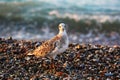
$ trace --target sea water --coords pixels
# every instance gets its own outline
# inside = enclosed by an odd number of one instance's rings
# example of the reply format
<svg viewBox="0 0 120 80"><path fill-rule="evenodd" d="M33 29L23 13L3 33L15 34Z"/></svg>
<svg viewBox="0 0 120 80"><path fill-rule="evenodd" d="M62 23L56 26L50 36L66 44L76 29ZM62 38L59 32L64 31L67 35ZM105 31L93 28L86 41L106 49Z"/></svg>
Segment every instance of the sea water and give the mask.
<svg viewBox="0 0 120 80"><path fill-rule="evenodd" d="M95 42L97 41L99 43L103 42L107 43L109 39L110 40L115 44L113 40L117 40L118 43L120 40L119 34L120 32L120 0L0 0L0 36L2 37L6 37L11 36L17 39L48 39L56 34L58 30L56 30L59 23L62 22L66 23L68 27L67 27L69 32L71 41L77 41L82 42L86 40L86 42Z"/></svg>

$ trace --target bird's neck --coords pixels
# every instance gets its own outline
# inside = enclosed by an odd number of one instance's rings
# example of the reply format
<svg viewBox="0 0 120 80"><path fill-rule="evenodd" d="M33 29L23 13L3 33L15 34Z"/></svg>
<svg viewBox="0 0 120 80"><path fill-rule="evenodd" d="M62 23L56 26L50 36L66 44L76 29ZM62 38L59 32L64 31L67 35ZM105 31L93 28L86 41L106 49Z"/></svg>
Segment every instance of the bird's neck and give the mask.
<svg viewBox="0 0 120 80"><path fill-rule="evenodd" d="M57 34L62 35L66 35L67 37L67 35L66 31L59 31L59 33Z"/></svg>

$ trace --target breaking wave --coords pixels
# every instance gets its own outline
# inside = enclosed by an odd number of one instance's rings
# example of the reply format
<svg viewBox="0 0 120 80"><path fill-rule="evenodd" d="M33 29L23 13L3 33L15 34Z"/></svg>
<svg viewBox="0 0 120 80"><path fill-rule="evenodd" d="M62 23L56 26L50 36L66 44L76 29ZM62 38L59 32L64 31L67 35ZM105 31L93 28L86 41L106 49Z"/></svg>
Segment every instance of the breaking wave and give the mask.
<svg viewBox="0 0 120 80"><path fill-rule="evenodd" d="M56 28L57 30L57 25L61 22L62 22L66 23L68 27L68 31L71 42L72 41L95 43L116 44L120 44L120 18L120 1L118 0L106 0L102 1L98 0L80 0L82 1L74 0L52 0L54 1L48 0L1 0L0 3L0 35L1 37L5 37L12 36L13 38L20 39L39 39L43 40L48 39L56 34L57 34ZM109 1L109 5L108 3Z"/></svg>

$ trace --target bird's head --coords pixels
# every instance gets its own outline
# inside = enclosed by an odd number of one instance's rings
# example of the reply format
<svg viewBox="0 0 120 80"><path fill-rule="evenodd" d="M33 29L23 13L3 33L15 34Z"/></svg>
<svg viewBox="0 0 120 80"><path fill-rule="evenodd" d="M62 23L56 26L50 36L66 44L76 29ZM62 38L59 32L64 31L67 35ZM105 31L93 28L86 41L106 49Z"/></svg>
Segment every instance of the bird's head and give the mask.
<svg viewBox="0 0 120 80"><path fill-rule="evenodd" d="M58 27L59 27L59 31L62 32L66 31L65 30L65 24L64 23L60 23Z"/></svg>

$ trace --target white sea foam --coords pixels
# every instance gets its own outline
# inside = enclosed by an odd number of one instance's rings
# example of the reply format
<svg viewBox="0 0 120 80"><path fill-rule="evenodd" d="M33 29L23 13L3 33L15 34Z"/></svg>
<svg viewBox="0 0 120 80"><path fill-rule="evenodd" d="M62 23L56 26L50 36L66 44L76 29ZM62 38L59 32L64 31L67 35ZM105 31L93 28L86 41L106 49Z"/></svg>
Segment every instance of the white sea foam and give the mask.
<svg viewBox="0 0 120 80"><path fill-rule="evenodd" d="M55 16L59 18L67 18L67 17L71 19L74 19L76 21L88 19L89 20L95 20L99 22L103 23L107 21L112 22L116 20L120 20L120 16L118 15L113 16L102 14L103 15L98 14L94 15L90 15L84 14L85 15L77 14L64 13L64 15L58 11L56 10L52 10L54 11L50 11L49 14L51 16Z"/></svg>
<svg viewBox="0 0 120 80"><path fill-rule="evenodd" d="M37 20L41 22L44 19L47 20L42 23L49 21L48 19L61 18L68 18L72 19L76 21L82 20L86 23L91 25L91 21L89 20L95 20L97 24L94 26L98 25L100 29L102 25L101 23L103 23L107 21L111 22L111 23L117 20L119 20L120 22L120 0L102 0L104 1L98 0L79 0L81 1L75 0L35 0L0 0L0 13L4 19L4 16L6 19L6 16L8 20L14 19L15 16L15 19L19 20L19 18L26 21L34 21L37 25ZM36 25L31 25L33 26L31 30L34 29L33 31L27 31L29 27L28 25L26 26L20 26L20 24L16 25L18 26L12 25L6 26L6 23L2 25L4 26L3 28L0 23L0 29L1 30L3 31L0 31L0 35L2 37L12 36L13 38L20 39L48 39L55 35L56 34L52 32L51 33L49 28L42 28L40 32L36 30L39 28L33 27ZM71 34L69 36L72 42L73 41L77 41L81 42L85 41L87 42L100 41L106 41L106 43L109 39L105 37L104 33L100 34L99 31L95 31L98 32L98 34L97 36L92 32L88 30L88 34L77 34L79 33ZM109 38L113 40L114 39L118 38L120 37L116 34L111 33L112 36ZM11 27L13 27L13 30L11 30ZM118 22L117 22L118 24L120 23ZM42 25L41 23L39 24ZM9 4L6 4L7 3ZM52 25L52 22L51 23ZM107 32L107 29L106 30Z"/></svg>
<svg viewBox="0 0 120 80"><path fill-rule="evenodd" d="M116 32L112 32L109 34L109 38L108 36L107 38L105 33L100 33L94 34L92 30L90 30L87 34L79 33L69 33L69 36L68 34L70 42L73 42L77 43L75 42L79 43L77 42L82 43L92 43L97 44L112 45L120 45L120 40L119 42L120 38L120 34L119 34ZM0 36L6 38L10 36L11 36L15 39L19 39L32 40L47 40L56 35L55 33L50 31L50 28L46 27L43 27L39 33L32 33L28 32L23 29L22 29L18 31L13 31L9 34L10 33L5 33L8 35L4 36Z"/></svg>
<svg viewBox="0 0 120 80"><path fill-rule="evenodd" d="M6 16L11 16L16 15L21 17L25 19L31 19L35 17L36 18L40 16L43 17L48 18L52 18L54 16L60 18L64 18L69 17L67 18L73 19L77 21L81 20L82 19L94 19L100 22L111 21L111 22L115 20L120 20L120 1L118 0L106 0L102 1L98 0L92 1L94 0L80 0L82 1L74 0L52 0L54 1L48 0L0 0L0 4L2 4L2 8L0 8L1 9L2 9L0 13L2 13L5 7L5 9L6 10L4 14ZM5 5L1 3L11 3L6 6ZM14 11L13 7L14 9L19 11L15 11ZM8 10L7 8L8 6ZM13 13L15 12L15 14ZM11 14L8 14L9 13Z"/></svg>

